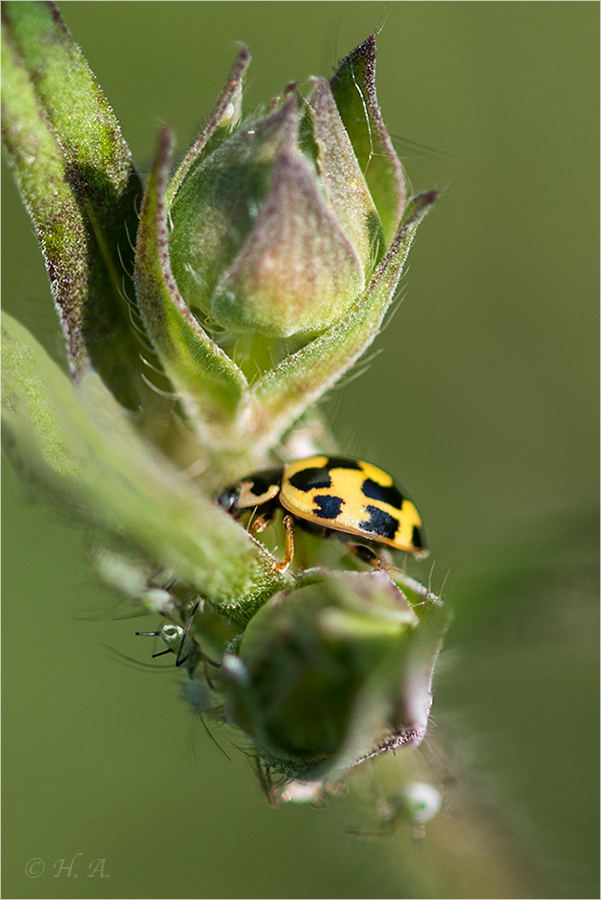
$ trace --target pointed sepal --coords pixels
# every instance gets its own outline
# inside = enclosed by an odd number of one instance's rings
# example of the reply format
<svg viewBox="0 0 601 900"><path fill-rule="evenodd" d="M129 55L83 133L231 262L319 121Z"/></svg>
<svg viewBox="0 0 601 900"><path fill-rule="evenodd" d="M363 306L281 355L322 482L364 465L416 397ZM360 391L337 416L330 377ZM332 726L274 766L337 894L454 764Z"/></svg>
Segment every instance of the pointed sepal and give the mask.
<svg viewBox="0 0 601 900"><path fill-rule="evenodd" d="M387 245L391 241L398 228L405 204L406 190L402 167L384 123L378 102L375 85L376 38L373 33L361 44L341 61L330 81L333 95L383 224Z"/></svg>
<svg viewBox="0 0 601 900"><path fill-rule="evenodd" d="M245 376L225 352L214 343L182 299L171 270L165 203L166 183L173 139L168 128L163 128L159 133L158 149L146 190L137 239L135 269L135 285L139 308L149 336L165 370L198 432L204 435L220 425L227 426L243 400L247 387Z"/></svg>

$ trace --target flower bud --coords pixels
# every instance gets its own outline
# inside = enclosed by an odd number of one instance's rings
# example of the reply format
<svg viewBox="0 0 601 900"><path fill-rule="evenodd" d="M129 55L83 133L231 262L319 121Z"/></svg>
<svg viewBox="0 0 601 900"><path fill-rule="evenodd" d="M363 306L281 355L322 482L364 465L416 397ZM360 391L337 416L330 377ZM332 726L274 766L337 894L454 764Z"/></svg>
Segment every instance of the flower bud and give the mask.
<svg viewBox="0 0 601 900"><path fill-rule="evenodd" d="M279 338L318 335L344 316L363 291L386 248L382 222L333 93L334 84L318 77L307 101L290 88L265 116L242 124L220 143L215 141L182 180L170 211L172 224L170 243L171 264L180 292L189 306L200 311L211 324L235 332L250 332ZM398 177L403 179L397 159Z"/></svg>
<svg viewBox="0 0 601 900"><path fill-rule="evenodd" d="M446 619L437 602L420 618L386 572L367 573L321 573L317 582L277 595L258 612L246 628L238 654L225 656L223 671L227 701L226 717L250 736L267 765L292 777L322 778L386 750L419 743L425 733L431 702L430 680Z"/></svg>

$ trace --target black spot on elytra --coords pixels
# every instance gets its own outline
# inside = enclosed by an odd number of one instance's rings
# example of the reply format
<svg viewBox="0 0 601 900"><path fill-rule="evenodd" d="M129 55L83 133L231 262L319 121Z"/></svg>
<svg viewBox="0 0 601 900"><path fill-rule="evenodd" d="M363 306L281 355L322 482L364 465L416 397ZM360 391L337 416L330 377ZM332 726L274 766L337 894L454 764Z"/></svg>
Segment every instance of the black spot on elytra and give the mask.
<svg viewBox="0 0 601 900"><path fill-rule="evenodd" d="M338 457L328 457L328 462L324 468L329 471L334 468L338 468L350 470L362 470L360 465L357 461Z"/></svg>
<svg viewBox="0 0 601 900"><path fill-rule="evenodd" d="M424 543L421 531L418 526L414 526L412 533L412 545L418 549L424 549Z"/></svg>
<svg viewBox="0 0 601 900"><path fill-rule="evenodd" d="M344 501L339 497L332 495L322 495L314 498L315 506L311 513L320 518L335 520L340 514Z"/></svg>
<svg viewBox="0 0 601 900"><path fill-rule="evenodd" d="M315 467L302 470L293 475L289 480L290 484L297 489L308 493L314 489L331 487L331 479L326 468L322 467Z"/></svg>
<svg viewBox="0 0 601 900"><path fill-rule="evenodd" d="M306 492L310 492L311 490L331 487L332 481L329 473L332 469L361 470L361 467L357 461L336 457L328 457L325 466L314 467L303 469L298 472L289 479L290 484L297 489Z"/></svg>
<svg viewBox="0 0 601 900"><path fill-rule="evenodd" d="M370 518L366 522L361 521L360 526L361 530L367 532L376 534L388 539L393 540L399 527L399 521L394 517L374 506L367 506L364 511L369 514Z"/></svg>
<svg viewBox="0 0 601 900"><path fill-rule="evenodd" d="M393 485L385 487L381 485L369 478L366 478L362 485L362 492L366 497L386 503L400 510L404 501L404 498L400 491Z"/></svg>

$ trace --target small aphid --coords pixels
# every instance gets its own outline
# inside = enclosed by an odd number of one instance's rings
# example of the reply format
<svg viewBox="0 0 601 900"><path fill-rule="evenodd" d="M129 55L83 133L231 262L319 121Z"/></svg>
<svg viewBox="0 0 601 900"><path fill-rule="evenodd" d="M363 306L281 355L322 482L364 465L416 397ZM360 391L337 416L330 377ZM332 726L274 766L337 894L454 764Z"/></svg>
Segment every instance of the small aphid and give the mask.
<svg viewBox="0 0 601 900"><path fill-rule="evenodd" d="M393 834L396 830L400 822L410 823L412 839L416 842L423 841L426 836L425 825L433 819L440 811L443 800L441 792L428 782L408 782L403 789L395 796L390 798L379 797L377 803L378 813L380 821L380 827L378 831L351 830L350 833L363 837L384 837Z"/></svg>
<svg viewBox="0 0 601 900"><path fill-rule="evenodd" d="M163 626L160 631L144 632L136 632L136 636L147 636L160 637L165 649L151 655L153 659L171 653L176 653L176 665L178 668L188 661L190 657L199 652L193 640L186 635L185 629L180 626L170 623Z"/></svg>
<svg viewBox="0 0 601 900"><path fill-rule="evenodd" d="M152 655L153 659L169 653L176 653L176 668L185 665L191 675L199 661L205 659L203 653L189 633L193 618L200 604L199 599L194 606L184 628L178 625L170 623L163 626L160 631L146 632L137 632L136 636L147 636L160 637L165 649Z"/></svg>
<svg viewBox="0 0 601 900"><path fill-rule="evenodd" d="M408 783L401 795L402 805L413 826L423 826L434 818L442 808L442 794L430 783L416 781Z"/></svg>

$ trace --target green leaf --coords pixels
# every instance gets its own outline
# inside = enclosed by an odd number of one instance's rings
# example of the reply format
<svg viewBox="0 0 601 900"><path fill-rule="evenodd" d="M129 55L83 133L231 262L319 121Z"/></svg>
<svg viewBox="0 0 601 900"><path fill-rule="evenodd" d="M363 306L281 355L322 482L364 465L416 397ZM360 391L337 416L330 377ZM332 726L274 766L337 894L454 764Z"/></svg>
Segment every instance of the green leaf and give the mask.
<svg viewBox="0 0 601 900"><path fill-rule="evenodd" d="M246 378L238 367L209 337L181 297L171 270L166 220L165 193L172 143L171 133L167 127L159 131L159 145L147 187L141 217L136 251L135 282L139 306L148 332L165 369L201 435L213 434L218 441L215 426L225 428L244 397L247 389Z"/></svg>
<svg viewBox="0 0 601 900"><path fill-rule="evenodd" d="M249 420L257 449L271 447L282 433L313 403L329 389L359 358L378 334L384 317L392 301L408 254L418 226L437 199L437 192L425 192L412 198L407 205L401 226L386 255L380 264L366 290L341 321L261 377L253 387Z"/></svg>
<svg viewBox="0 0 601 900"><path fill-rule="evenodd" d="M384 123L376 95L375 76L376 38L373 34L341 61L330 82L335 101L352 143L383 225L387 244L393 239L398 227L405 202L405 185L402 167Z"/></svg>
<svg viewBox="0 0 601 900"><path fill-rule="evenodd" d="M65 335L73 377L80 379L90 361L119 401L130 409L137 409L149 391L141 376L140 349L130 323L128 304L122 293L122 281L132 267L132 248L137 226L136 203L141 194L141 183L113 113L54 5L46 2L6 2L2 4L2 85L3 139L8 159L39 239Z"/></svg>
<svg viewBox="0 0 601 900"><path fill-rule="evenodd" d="M186 482L168 461L142 441L117 402L94 373L84 375L77 388L17 321L4 315L2 328L3 346L3 444L8 457L23 480L45 491L64 510L118 536L125 544L132 545L159 568L173 569L177 577L233 619L245 622L264 601L286 583L284 577L275 572L273 557L192 482Z"/></svg>

